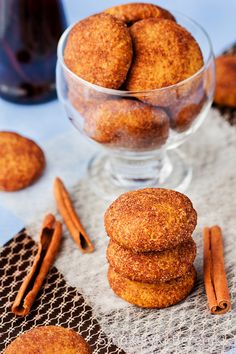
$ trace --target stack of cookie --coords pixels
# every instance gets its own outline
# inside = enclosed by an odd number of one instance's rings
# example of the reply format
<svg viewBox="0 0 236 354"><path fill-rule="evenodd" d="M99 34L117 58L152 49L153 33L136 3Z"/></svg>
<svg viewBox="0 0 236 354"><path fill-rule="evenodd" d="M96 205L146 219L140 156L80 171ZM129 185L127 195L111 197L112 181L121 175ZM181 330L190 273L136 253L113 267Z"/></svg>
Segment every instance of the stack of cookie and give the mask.
<svg viewBox="0 0 236 354"><path fill-rule="evenodd" d="M197 220L197 215L189 198L179 192L163 189L151 188L129 192L122 195L115 201L111 205L105 213L105 228L110 238L110 242L107 251L107 257L109 264L108 279L111 287L118 296L131 303L141 307L150 308L163 308L177 303L186 297L193 288L196 278L196 273L193 264L196 254L196 245L192 238L192 234L195 228Z"/></svg>

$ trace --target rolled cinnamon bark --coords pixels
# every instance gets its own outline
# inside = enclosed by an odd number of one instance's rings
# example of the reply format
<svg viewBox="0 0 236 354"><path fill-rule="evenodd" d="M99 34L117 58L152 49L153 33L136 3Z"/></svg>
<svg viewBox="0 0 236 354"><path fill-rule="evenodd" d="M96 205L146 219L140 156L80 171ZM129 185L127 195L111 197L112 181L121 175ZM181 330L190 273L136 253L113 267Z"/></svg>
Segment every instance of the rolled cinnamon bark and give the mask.
<svg viewBox="0 0 236 354"><path fill-rule="evenodd" d="M49 214L45 217L40 235L39 245L37 253L34 260L31 268L29 272L23 281L15 300L12 306L12 312L16 315L20 316L24 316L28 314L49 270L53 263L56 255L59 249L61 240L62 232L62 227L60 222L55 220L55 217L51 214Z"/></svg>
<svg viewBox="0 0 236 354"><path fill-rule="evenodd" d="M231 301L229 292L224 264L222 233L219 226L212 226L214 227L204 229L204 276L205 288L208 300L209 307L212 314L223 314L227 312L231 309Z"/></svg>
<svg viewBox="0 0 236 354"><path fill-rule="evenodd" d="M74 208L68 192L66 188L61 179L57 177L54 182L54 194L58 210L62 217L72 237L78 246L80 250L84 253L89 253L94 251L94 247L90 238L83 226Z"/></svg>

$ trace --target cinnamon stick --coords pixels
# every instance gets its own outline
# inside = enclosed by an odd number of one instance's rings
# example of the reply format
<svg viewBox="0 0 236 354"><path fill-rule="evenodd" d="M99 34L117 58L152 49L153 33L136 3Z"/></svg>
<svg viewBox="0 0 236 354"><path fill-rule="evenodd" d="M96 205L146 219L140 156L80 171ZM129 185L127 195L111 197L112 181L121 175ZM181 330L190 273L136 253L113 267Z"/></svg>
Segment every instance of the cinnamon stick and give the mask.
<svg viewBox="0 0 236 354"><path fill-rule="evenodd" d="M62 227L60 222L56 221L54 216L52 214L48 214L45 218L42 227L37 254L36 255L31 268L29 272L23 281L15 300L12 306L12 312L16 315L20 316L24 316L28 314L49 270L53 263L56 255L59 249L61 239L62 231Z"/></svg>
<svg viewBox="0 0 236 354"><path fill-rule="evenodd" d="M80 220L74 208L68 192L65 187L61 179L56 178L54 184L54 193L57 205L58 210L60 213L72 237L78 246L80 250L84 253L94 252L94 247L88 235L80 221Z"/></svg>
<svg viewBox="0 0 236 354"><path fill-rule="evenodd" d="M212 314L223 314L227 312L231 309L231 301L229 292L224 264L223 245L222 234L221 230L219 226L214 226L210 228L206 227L203 232L204 236L204 278L205 288L208 300L209 307Z"/></svg>

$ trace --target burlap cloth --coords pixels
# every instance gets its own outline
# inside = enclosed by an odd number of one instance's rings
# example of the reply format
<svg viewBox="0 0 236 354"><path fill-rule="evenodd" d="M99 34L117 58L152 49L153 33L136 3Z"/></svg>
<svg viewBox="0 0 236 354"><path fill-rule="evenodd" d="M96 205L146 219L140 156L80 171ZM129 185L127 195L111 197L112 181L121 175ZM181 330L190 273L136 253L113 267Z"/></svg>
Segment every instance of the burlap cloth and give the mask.
<svg viewBox="0 0 236 354"><path fill-rule="evenodd" d="M115 296L109 286L106 278L107 266L105 253L108 241L103 226L103 215L107 205L104 201L97 197L88 187L88 181L84 178L70 190L74 203L83 223L95 244L95 253L82 255L65 229L62 246L54 266L63 274L66 282L65 287L83 296L84 302L92 307L92 319L98 322L102 330L113 343L128 353L160 353L164 354L175 353L187 354L198 353L233 353L236 349L236 309L235 305L236 289L236 230L235 226L236 214L236 129L223 120L218 111L211 110L208 119L192 139L183 146L194 165L194 177L187 194L191 199L198 213L198 224L194 236L198 249L198 255L195 263L198 274L198 280L193 292L186 300L175 306L162 310L143 310L128 304ZM13 318L9 311L10 303L14 297L10 289L15 291L19 284L19 278L24 267L18 266L16 255L12 259L12 266L8 265L7 271L12 272L11 267L14 266L14 275L11 279L11 287L6 287L4 280L1 286L7 303L1 304L5 315L1 317L2 327L5 331L4 340L9 342L16 334L40 323L46 324L55 323L74 328L79 331L84 319L83 310L73 298L69 309L65 311L68 290L58 295L56 288L51 299L43 296L45 289L42 290L30 316L30 321ZM222 316L214 316L209 313L206 296L204 290L202 268L202 228L206 225L212 225L216 223L223 227L225 250L225 258L226 268L233 305L232 311ZM28 227L28 232L36 241L38 237L38 230L45 212L57 212L54 204L36 214ZM45 286L47 287L55 269L54 267ZM17 252L23 253L20 246L15 245ZM64 281L61 274L58 278ZM57 143L53 149L59 148ZM78 311L75 317L76 307Z"/></svg>
<svg viewBox="0 0 236 354"><path fill-rule="evenodd" d="M96 196L90 189L86 179L82 179L70 189L74 203L83 223L95 244L95 252L91 254L81 255L65 229L62 246L53 269L50 273L29 317L22 319L15 318L9 311L10 304L19 285L25 266L21 266L23 259L29 267L29 253L33 244L22 239L13 241L14 255L9 254L11 243L2 251L1 262L5 264L4 272L5 276L1 275L1 290L3 294L1 298L1 337L0 344L1 348L19 333L38 324L58 324L75 329L82 333L93 346L95 353L103 353L99 347L100 338L104 336L106 350L112 346L110 341L127 352L135 354L172 353L190 354L195 353L203 354L236 353L236 226L236 128L229 125L221 116L223 111L212 109L206 121L199 130L181 149L187 153L194 166L194 176L187 194L191 199L198 213L198 226L193 234L199 250L195 264L198 274L198 280L193 292L186 300L175 306L162 310L143 310L128 304L115 296L109 287L106 277L107 265L105 253L108 241L103 226L103 214L108 204ZM212 225L217 223L222 227L224 236L225 256L225 263L233 307L231 312L221 316L214 316L209 313L203 282L202 265L202 230L205 225ZM34 212L31 204L28 208L27 215L28 232L35 240L43 217L47 211L56 212L51 193L43 193L42 202ZM53 156L59 145L66 140L59 139L48 146L48 154ZM9 205L22 216L22 206L9 199ZM224 114L230 123L234 122L235 111L231 110ZM71 136L65 138L76 146L77 140ZM85 326L88 312L89 329ZM7 257L7 266L3 260ZM119 352L114 348L114 353Z"/></svg>

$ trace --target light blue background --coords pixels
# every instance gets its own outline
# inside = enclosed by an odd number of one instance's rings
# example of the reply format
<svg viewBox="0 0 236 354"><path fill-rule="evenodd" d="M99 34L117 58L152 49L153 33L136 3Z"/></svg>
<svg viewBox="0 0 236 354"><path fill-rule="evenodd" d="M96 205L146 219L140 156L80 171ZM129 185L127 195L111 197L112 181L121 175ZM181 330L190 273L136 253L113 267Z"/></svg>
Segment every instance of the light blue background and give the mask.
<svg viewBox="0 0 236 354"><path fill-rule="evenodd" d="M33 106L24 106L8 103L0 99L0 130L11 130L16 131L30 137L35 140L43 146L45 142L62 133L74 129L66 118L62 108L57 101L45 104ZM202 25L208 32L212 40L215 53L218 54L236 40L236 0L161 0L156 3L167 8L180 11L194 19ZM64 3L69 24L74 22L93 13L101 11L105 8L123 2L118 0L97 1L93 0L86 1L66 0ZM3 244L23 226L23 222L5 208L3 200L0 193L0 244Z"/></svg>

